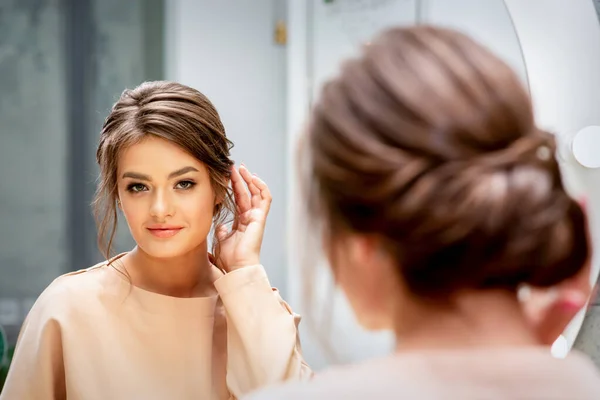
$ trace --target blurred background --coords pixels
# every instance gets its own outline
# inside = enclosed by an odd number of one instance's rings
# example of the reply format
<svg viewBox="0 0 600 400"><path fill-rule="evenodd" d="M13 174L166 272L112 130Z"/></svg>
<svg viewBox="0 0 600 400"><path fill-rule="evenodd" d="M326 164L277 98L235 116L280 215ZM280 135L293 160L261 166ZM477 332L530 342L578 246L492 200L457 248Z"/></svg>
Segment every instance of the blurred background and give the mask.
<svg viewBox="0 0 600 400"><path fill-rule="evenodd" d="M263 261L273 285L279 288L294 309L303 313L298 259L305 250L297 247L293 218L297 198L292 157L295 141L310 106L323 82L337 70L342 59L354 53L378 31L386 26L429 22L460 28L490 47L515 69L531 92L540 124L558 134L565 146L560 155L566 180L573 194L589 197L595 244L600 223L595 211L600 205L599 139L600 111L600 0L164 0L0 0L0 239L0 339L0 356L5 368L25 315L41 291L58 275L90 266L102 260L96 246L96 232L90 206L97 178L95 152L100 128L110 108L122 91L148 80L173 79L201 90L214 102L235 145L233 157L238 165L242 161L269 184L274 198L263 248ZM386 352L392 341L387 334L367 334L358 328L342 297L336 295L334 319L329 335L336 338L336 349L346 362ZM599 312L593 300L585 324L582 313L566 335L567 348L574 343L600 361L599 343L590 337L600 329ZM308 362L318 369L328 364L314 334L303 328L303 345ZM126 251L134 245L124 224L120 225L116 251ZM572 153L576 140L585 153ZM324 292L322 302L333 303L334 299ZM594 134L576 135L589 126ZM593 281L597 278L598 263L594 261Z"/></svg>

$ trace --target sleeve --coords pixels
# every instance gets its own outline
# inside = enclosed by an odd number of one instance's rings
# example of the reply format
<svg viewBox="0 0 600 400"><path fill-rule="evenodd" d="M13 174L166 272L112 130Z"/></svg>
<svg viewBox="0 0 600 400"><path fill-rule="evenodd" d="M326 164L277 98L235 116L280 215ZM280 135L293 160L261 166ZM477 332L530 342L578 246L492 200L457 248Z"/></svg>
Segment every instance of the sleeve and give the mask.
<svg viewBox="0 0 600 400"><path fill-rule="evenodd" d="M27 316L19 334L16 347L3 390L0 394L0 400L61 400L66 399L65 377L63 359L61 327L57 319L50 316L47 305L48 299L42 294Z"/></svg>
<svg viewBox="0 0 600 400"><path fill-rule="evenodd" d="M297 330L300 319L282 299L277 290L271 287L263 267L256 265L238 269L219 278L215 283L227 314L227 348L227 385L231 394L237 398L258 388L286 380L303 380L312 377L312 372L303 359Z"/></svg>

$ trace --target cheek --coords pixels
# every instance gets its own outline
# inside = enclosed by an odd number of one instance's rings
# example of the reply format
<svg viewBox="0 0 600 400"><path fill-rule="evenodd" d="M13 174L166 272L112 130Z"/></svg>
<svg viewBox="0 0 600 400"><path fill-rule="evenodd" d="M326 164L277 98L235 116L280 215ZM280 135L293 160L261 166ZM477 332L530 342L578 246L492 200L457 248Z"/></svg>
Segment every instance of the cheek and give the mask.
<svg viewBox="0 0 600 400"><path fill-rule="evenodd" d="M144 222L147 218L148 212L148 208L141 199L123 198L125 197L121 196L121 203L118 209L125 219L128 224L130 228L134 228L138 226Z"/></svg>
<svg viewBox="0 0 600 400"><path fill-rule="evenodd" d="M129 229L131 235L136 243L139 243L144 240L144 236L145 232L143 226L148 220L148 209L146 205L138 199L132 200L133 199L128 199L121 202L120 212L125 220Z"/></svg>
<svg viewBox="0 0 600 400"><path fill-rule="evenodd" d="M212 222L214 207L214 202L213 197L209 194L203 194L199 193L192 196L188 196L182 199L181 200L178 208L182 218L184 218L194 229L208 232Z"/></svg>

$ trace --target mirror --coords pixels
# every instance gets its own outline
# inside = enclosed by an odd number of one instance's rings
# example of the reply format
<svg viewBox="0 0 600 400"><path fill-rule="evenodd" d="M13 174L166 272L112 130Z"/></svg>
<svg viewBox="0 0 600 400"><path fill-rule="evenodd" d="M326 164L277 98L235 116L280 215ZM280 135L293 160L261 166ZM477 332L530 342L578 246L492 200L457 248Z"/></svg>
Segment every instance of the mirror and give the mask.
<svg viewBox="0 0 600 400"><path fill-rule="evenodd" d="M600 171L595 169L600 165L595 149L600 145L598 130L600 115L600 28L592 0L573 0L568 5L562 0L430 0L331 1L310 0L301 6L292 4L289 11L291 31L291 46L287 65L292 65L288 79L290 119L288 123L290 143L294 143L312 101L324 80L338 69L341 60L357 51L359 44L367 43L372 33L391 24L435 23L463 30L485 44L505 60L518 74L530 90L538 123L543 128L555 133L560 146L573 146L569 156L560 158L565 185L574 197L585 196L588 200L593 244L599 249L600 209ZM347 332L356 332L350 343L368 343L372 353L382 351L389 343L389 339L371 335L357 329L345 309L339 319L333 311L335 322ZM578 336L585 313L583 310L553 347L553 353L559 357L567 353ZM302 304L297 259L292 252L288 255L290 293L293 304ZM595 256L590 280L595 282L598 275L598 262ZM308 333L304 339L306 352L311 352L313 340ZM351 359L361 359L366 355L352 350L353 354L345 354ZM345 349L361 348L349 346L345 343ZM291 187L290 193L294 194L297 188ZM293 220L291 206L289 220Z"/></svg>

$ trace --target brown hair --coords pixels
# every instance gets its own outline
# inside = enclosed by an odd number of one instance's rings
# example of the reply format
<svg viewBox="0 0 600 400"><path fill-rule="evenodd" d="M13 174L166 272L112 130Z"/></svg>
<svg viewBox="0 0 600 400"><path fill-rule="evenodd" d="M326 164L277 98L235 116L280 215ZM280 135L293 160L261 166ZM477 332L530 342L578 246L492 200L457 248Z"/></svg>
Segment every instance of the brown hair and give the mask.
<svg viewBox="0 0 600 400"><path fill-rule="evenodd" d="M216 109L206 96L194 89L174 82L157 81L144 83L132 90L125 90L113 107L104 123L97 152L97 161L100 167L100 181L94 203L95 213L98 226L98 238L100 250L108 260L111 255L112 246L117 224L117 170L119 153L128 146L137 143L146 137L153 136L165 139L178 145L190 154L206 165L216 196L224 200L215 207L213 221L215 226L225 223L229 216L235 216L235 207L231 191L228 185L231 167L234 163L230 158L230 151L233 146L226 136L224 128ZM213 235L213 253L218 260L218 238Z"/></svg>
<svg viewBox="0 0 600 400"><path fill-rule="evenodd" d="M516 290L521 283L546 288L577 274L588 258L585 217L580 207L565 191L556 159L554 137L536 127L529 96L513 71L489 51L466 36L453 30L424 26L387 30L366 47L361 57L348 61L339 75L324 86L320 99L314 108L300 158L308 162L307 182L308 210L313 217L323 217L325 238L334 239L337 232L352 232L377 236L397 263L401 278L412 293L423 298L444 298L460 290L497 288Z"/></svg>

